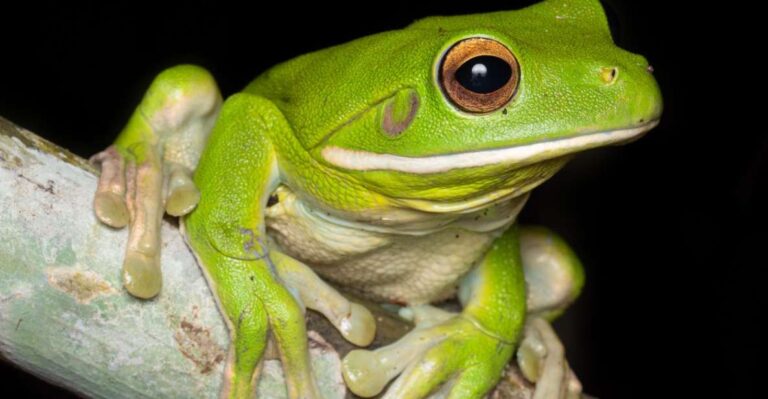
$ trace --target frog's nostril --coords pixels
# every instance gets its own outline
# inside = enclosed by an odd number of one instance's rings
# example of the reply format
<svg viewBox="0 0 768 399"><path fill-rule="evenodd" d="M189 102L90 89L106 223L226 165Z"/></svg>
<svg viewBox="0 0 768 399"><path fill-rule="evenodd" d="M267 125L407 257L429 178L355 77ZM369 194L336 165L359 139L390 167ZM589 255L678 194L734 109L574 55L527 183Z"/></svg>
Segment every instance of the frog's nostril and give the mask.
<svg viewBox="0 0 768 399"><path fill-rule="evenodd" d="M600 77L603 82L607 85L613 84L616 80L618 76L619 72L618 67L603 67L600 71Z"/></svg>

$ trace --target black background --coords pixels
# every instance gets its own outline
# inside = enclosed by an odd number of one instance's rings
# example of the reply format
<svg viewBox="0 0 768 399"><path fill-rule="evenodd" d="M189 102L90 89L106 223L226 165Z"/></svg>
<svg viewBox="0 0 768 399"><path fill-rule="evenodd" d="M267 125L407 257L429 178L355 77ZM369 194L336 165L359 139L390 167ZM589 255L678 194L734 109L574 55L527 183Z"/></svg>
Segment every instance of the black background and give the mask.
<svg viewBox="0 0 768 399"><path fill-rule="evenodd" d="M764 74L758 46L748 46L758 28L747 19L757 11L732 3L606 0L616 40L622 47L646 56L653 65L666 102L661 125L639 141L625 147L596 150L579 157L533 195L522 215L523 222L547 225L564 236L582 258L588 275L584 295L556 324L565 341L569 359L588 392L601 398L696 397L749 398L756 394L757 365L764 362L758 349L765 334L758 325L765 312L764 284L758 274L765 268L768 137L765 132L760 76ZM136 4L86 6L25 4L26 11L0 5L0 115L86 157L110 144L156 72L178 63L196 63L211 69L225 95L234 93L258 73L281 60L379 31L399 28L420 17L436 14L459 14L517 8L533 1L509 1L328 3L310 6L287 2L226 5L220 2L187 2L175 8ZM26 397L68 397L7 365L0 367L0 386Z"/></svg>

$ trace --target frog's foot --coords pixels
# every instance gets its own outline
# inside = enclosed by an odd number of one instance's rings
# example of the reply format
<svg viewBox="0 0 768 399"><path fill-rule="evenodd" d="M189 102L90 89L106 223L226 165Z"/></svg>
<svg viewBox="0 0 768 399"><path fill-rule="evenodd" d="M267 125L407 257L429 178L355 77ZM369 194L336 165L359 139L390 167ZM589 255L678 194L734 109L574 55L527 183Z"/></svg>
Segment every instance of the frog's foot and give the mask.
<svg viewBox="0 0 768 399"><path fill-rule="evenodd" d="M200 193L192 179L192 171L187 167L178 163L167 161L164 168L165 194L165 211L170 215L179 217L187 214L195 208L200 199Z"/></svg>
<svg viewBox="0 0 768 399"><path fill-rule="evenodd" d="M549 323L541 318L535 318L528 321L525 330L525 335L517 352L517 362L524 376L530 381L536 383L536 388L533 399L547 399L551 398L564 399L576 399L581 397L582 386L569 367L565 359L563 346Z"/></svg>
<svg viewBox="0 0 768 399"><path fill-rule="evenodd" d="M91 158L92 162L101 166L101 173L94 201L94 210L99 220L112 227L119 228L130 225L129 240L123 265L124 284L130 293L141 298L151 298L159 292L162 284L160 270L160 224L164 212L177 216L185 215L197 205L200 195L190 177L220 108L221 98L213 78L204 69L189 65L182 65L165 70L157 76L129 121L113 145Z"/></svg>
<svg viewBox="0 0 768 399"><path fill-rule="evenodd" d="M141 298L150 298L156 295L161 288L160 261L160 224L163 213L162 204L162 195L163 179L160 158L154 146L146 143L138 143L128 151L122 151L114 145L93 157L92 161L101 164L102 171L94 201L94 207L97 217L104 223L117 228L130 224L129 237L123 267L124 284L130 293Z"/></svg>
<svg viewBox="0 0 768 399"><path fill-rule="evenodd" d="M423 398L436 391L444 391L447 398L481 398L498 380L505 365L511 356L515 344L501 339L484 330L477 321L464 314L456 315L429 307L417 307L406 311L406 315L410 313L417 322L417 327L395 343L372 351L362 350L351 351L343 361L343 375L348 386L356 395L370 398L382 391L386 384L396 376L400 375L383 397L387 399Z"/></svg>
<svg viewBox="0 0 768 399"><path fill-rule="evenodd" d="M225 278L228 284L226 292L235 292L239 295L220 295L222 308L230 321L231 346L223 392L225 398L252 398L259 376L261 361L266 358L279 358L286 378L288 397L292 399L320 398L311 368L308 355L308 344L304 314L305 307L319 311L331 321L347 340L358 345L367 345L372 341L375 333L375 321L369 311L362 306L351 303L320 279L304 264L276 250L271 250L258 239L260 249L258 258L250 261L229 258L218 252L212 252L217 261L209 261L209 275L215 288L220 285L215 281ZM236 275L238 269L248 271L245 275ZM206 255L206 247L198 247Z"/></svg>
<svg viewBox="0 0 768 399"><path fill-rule="evenodd" d="M303 305L324 315L337 329L346 340L358 346L367 346L372 342L375 336L376 326L375 320L369 310L363 306L349 301L316 275L311 269L302 263L282 253L274 253L273 259L279 275L289 289L294 292Z"/></svg>
<svg viewBox="0 0 768 399"><path fill-rule="evenodd" d="M224 305L228 314L237 311L239 315L230 326L231 342L221 397L232 399L253 398L260 375L262 362L266 358L280 358L286 382L287 396L292 399L313 399L321 397L311 369L307 335L304 323L303 310L294 299L291 292L273 281L245 295L246 301L237 300Z"/></svg>
<svg viewBox="0 0 768 399"><path fill-rule="evenodd" d="M96 193L94 199L94 208L96 215L100 221L110 226L117 228L121 228L127 225L129 220L129 215L125 200L126 187L125 176L125 163L123 158L113 145L91 157L90 162L94 164L100 165L101 169Z"/></svg>
<svg viewBox="0 0 768 399"><path fill-rule="evenodd" d="M128 244L123 265L123 273L124 285L132 295L142 298L152 298L161 290L162 280L160 269L160 223L164 212L177 216L184 215L193 209L199 200L200 194L191 179L191 171L180 164L161 160L155 146L143 142L135 144L126 150L121 150L113 145L93 157L92 162L100 164L102 170L94 200L94 210L100 221L118 229L130 224Z"/></svg>

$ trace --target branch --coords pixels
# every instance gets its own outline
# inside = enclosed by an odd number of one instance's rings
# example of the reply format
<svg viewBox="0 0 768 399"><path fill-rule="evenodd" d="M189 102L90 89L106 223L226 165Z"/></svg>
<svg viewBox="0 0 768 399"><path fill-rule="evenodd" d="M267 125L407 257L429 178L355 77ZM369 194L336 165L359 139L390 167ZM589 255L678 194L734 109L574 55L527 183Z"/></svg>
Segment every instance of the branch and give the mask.
<svg viewBox="0 0 768 399"><path fill-rule="evenodd" d="M151 301L136 300L123 290L120 280L121 261L127 236L126 231L110 229L97 221L91 209L91 199L96 186L95 171L84 160L49 142L0 118L0 360L8 361L44 379L87 397L104 398L167 398L216 397L219 391L228 343L227 330L199 268L174 225L164 222L162 259L164 284L161 294ZM340 375L340 357L352 348L324 319L310 311L308 315L313 363L321 388L327 398L344 398L346 394ZM279 361L267 359L259 388L259 397L276 398L286 397ZM374 347L391 342L408 330L408 325L386 312L372 307L380 327ZM506 387L495 392L496 398L530 398L530 388L513 372L505 379Z"/></svg>

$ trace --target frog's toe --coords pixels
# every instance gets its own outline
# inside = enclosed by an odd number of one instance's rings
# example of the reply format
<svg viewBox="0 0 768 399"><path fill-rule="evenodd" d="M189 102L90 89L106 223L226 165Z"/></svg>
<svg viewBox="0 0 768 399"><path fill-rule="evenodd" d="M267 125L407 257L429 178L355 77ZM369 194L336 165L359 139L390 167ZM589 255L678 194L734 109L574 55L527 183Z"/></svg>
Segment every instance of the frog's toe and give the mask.
<svg viewBox="0 0 768 399"><path fill-rule="evenodd" d="M295 301L292 293L283 287L276 285L273 289L273 296L265 301L272 335L276 343L284 371L289 399L314 399L320 397L309 359L309 353L304 315L301 306Z"/></svg>
<svg viewBox="0 0 768 399"><path fill-rule="evenodd" d="M127 225L129 221L129 215L125 200L126 185L125 176L124 160L114 146L111 146L95 155L90 159L91 163L100 165L101 172L96 193L94 197L94 210L96 215L100 221L110 226L117 228L121 228Z"/></svg>
<svg viewBox="0 0 768 399"><path fill-rule="evenodd" d="M350 303L350 311L348 316L344 318L339 322L337 327L342 336L350 342L359 346L367 346L372 342L375 336L376 325L374 317L368 309L361 305L356 303Z"/></svg>
<svg viewBox="0 0 768 399"><path fill-rule="evenodd" d="M480 399L498 381L503 364L486 355L490 351L496 351L495 344L486 337L480 337L481 343L469 337L474 334L473 327L464 324L459 318L454 322L449 322L430 330L433 337L436 341L423 350L416 361L411 362L389 388L382 399L422 399L434 394L438 397L445 397L457 399ZM502 353L507 351L500 349Z"/></svg>
<svg viewBox="0 0 768 399"><path fill-rule="evenodd" d="M535 398L558 398L567 399L580 397L581 391L581 385L575 375L570 369L565 359L564 348L548 321L541 318L534 318L528 322L525 331L525 335L517 352L517 362L524 376L530 381L536 383L536 389Z"/></svg>
<svg viewBox="0 0 768 399"><path fill-rule="evenodd" d="M138 143L135 147L137 161L129 160L126 169L126 201L130 216L130 228L123 269L124 284L131 293L142 298L150 298L158 294L162 283L160 267L160 229L163 212L162 201L162 189L163 179L160 159L156 149L149 143Z"/></svg>
<svg viewBox="0 0 768 399"><path fill-rule="evenodd" d="M97 216L101 222L115 228L121 228L127 225L129 221L129 214L123 197L113 192L97 192L94 198L94 209Z"/></svg>
<svg viewBox="0 0 768 399"><path fill-rule="evenodd" d="M418 305L414 306L404 307L398 311L399 316L414 323L420 328L426 328L444 322L457 314L429 305Z"/></svg>
<svg viewBox="0 0 768 399"><path fill-rule="evenodd" d="M456 364L449 361L446 357L446 353L442 353L445 348L434 347L428 351L417 361L408 366L382 397L382 399L419 399L424 398L436 390L441 386L448 387L452 385L452 375L456 374Z"/></svg>
<svg viewBox="0 0 768 399"><path fill-rule="evenodd" d="M382 398L387 399L415 399L424 398L435 392L447 393L449 397L468 399L479 399L497 382L505 365L512 355L513 344L499 339L478 328L477 322L462 314L449 317L448 313L434 313L430 309L427 320L438 323L427 327L422 323L394 344L371 351L351 351L342 363L343 375L351 391L361 396L370 397L380 392L390 380L399 375Z"/></svg>
<svg viewBox="0 0 768 399"><path fill-rule="evenodd" d="M379 394L389 382L404 371L408 367L409 372L402 374L425 377L424 373L430 372L434 359L428 359L418 362L423 354L443 339L444 335L433 329L416 328L396 342L387 346L372 351L364 350L354 350L347 354L342 363L342 370L344 379L351 391L360 396L369 397ZM411 386L406 382L399 382L400 385Z"/></svg>
<svg viewBox="0 0 768 399"><path fill-rule="evenodd" d="M273 259L279 275L288 287L297 293L303 305L324 315L348 341L358 346L368 346L375 338L376 325L375 319L368 309L361 305L349 301L336 290L321 279L307 266L293 258L280 253L275 253Z"/></svg>
<svg viewBox="0 0 768 399"><path fill-rule="evenodd" d="M381 392L384 387L394 376L391 372L387 372L382 367L385 362L380 359L376 352L364 350L353 350L348 353L343 362L343 376L348 387L357 395L363 397L372 397Z"/></svg>
<svg viewBox="0 0 768 399"><path fill-rule="evenodd" d="M131 251L125 256L123 267L123 275L124 285L131 294L139 298L148 299L157 295L161 289L162 281L159 260L159 256L146 255L135 251Z"/></svg>
<svg viewBox="0 0 768 399"><path fill-rule="evenodd" d="M165 209L167 213L173 216L184 216L195 208L200 199L200 193L192 179L192 173L187 167L169 161L166 165L166 186L167 184L165 203Z"/></svg>
<svg viewBox="0 0 768 399"><path fill-rule="evenodd" d="M538 381L542 370L542 365L548 353L547 348L538 330L529 323L525 331L525 335L517 351L517 362L519 367L525 378L532 382Z"/></svg>
<svg viewBox="0 0 768 399"><path fill-rule="evenodd" d="M426 397L447 375L449 371L441 361L434 356L426 356L416 361L395 363L384 353L377 353L376 351L356 350L350 352L345 358L343 364L343 374L345 381L352 392L361 397L372 397L380 393L389 382L400 373L401 376L392 385L382 398L393 399L418 398Z"/></svg>
<svg viewBox="0 0 768 399"><path fill-rule="evenodd" d="M158 294L162 285L160 267L160 225L163 213L162 200L163 174L160 157L154 145L147 142L139 142L126 149L119 150L114 144L91 158L91 163L100 164L101 170L97 191L94 198L94 210L100 221L110 226L119 228L130 224L128 241L123 266L123 281L126 288L133 296L146 299L151 298Z"/></svg>
<svg viewBox="0 0 768 399"><path fill-rule="evenodd" d="M269 324L266 312L261 302L248 295L248 301L240 302L230 302L228 307L223 308L239 313L238 321L230 331L231 339L224 376L224 384L220 398L230 399L253 398L256 387L261 373L262 357L269 341Z"/></svg>

